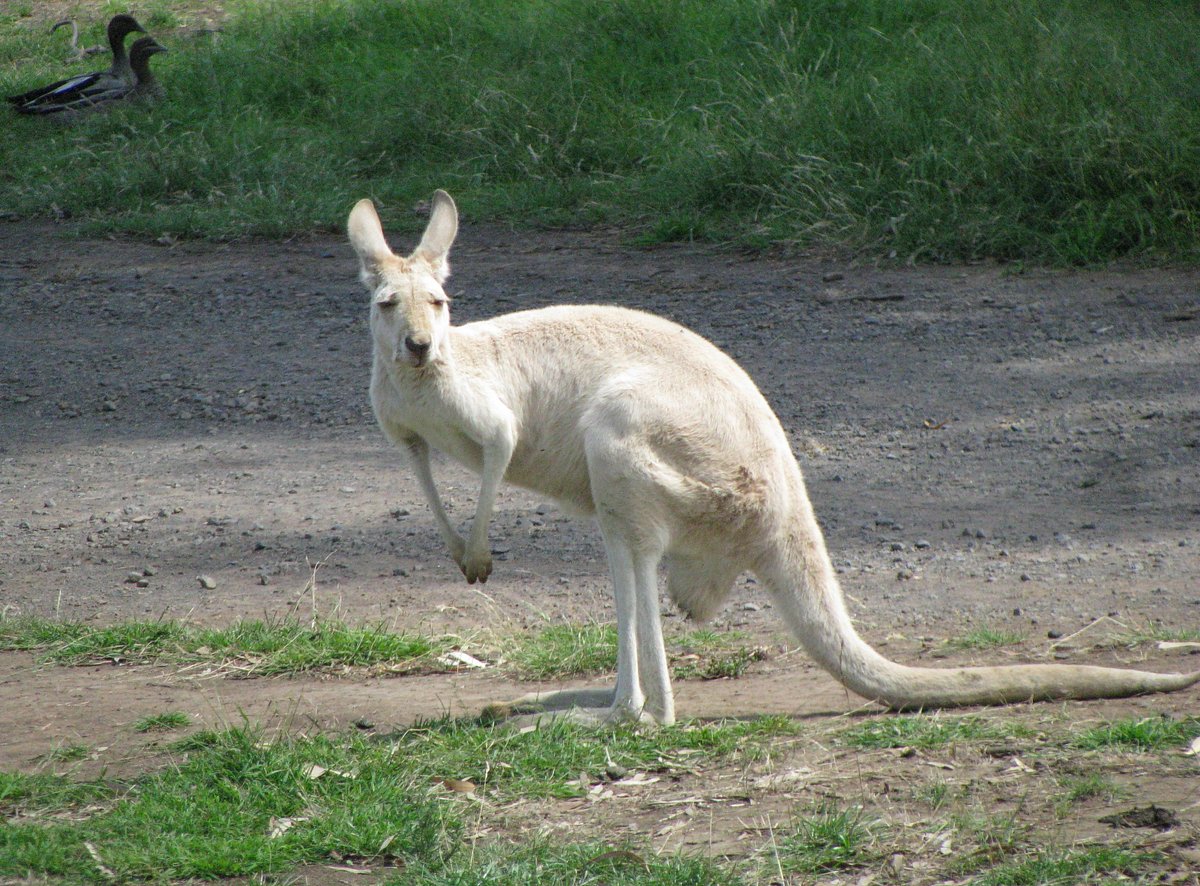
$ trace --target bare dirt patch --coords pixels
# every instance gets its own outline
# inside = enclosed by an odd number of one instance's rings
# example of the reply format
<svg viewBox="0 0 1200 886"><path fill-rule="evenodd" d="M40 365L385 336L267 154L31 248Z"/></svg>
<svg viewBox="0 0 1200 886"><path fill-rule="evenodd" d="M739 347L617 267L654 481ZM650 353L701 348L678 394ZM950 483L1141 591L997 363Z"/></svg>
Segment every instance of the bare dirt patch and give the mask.
<svg viewBox="0 0 1200 886"><path fill-rule="evenodd" d="M457 322L553 303L619 303L668 315L714 340L750 370L790 431L861 632L893 658L929 664L1062 658L1191 671L1200 658L1153 644L1054 649L1048 633L1068 635L1105 616L1117 634L1200 630L1200 273L1171 270L1012 273L998 266L884 270L831 259L756 257L686 246L636 252L605 234L537 234L466 225L457 244L450 287ZM485 650L494 636L555 620L613 620L602 550L595 530L519 489L502 493L492 531L497 570L483 589L467 587L446 554L403 462L376 430L365 398L369 360L366 312L350 250L340 237L227 245L74 239L55 227L8 223L0 234L0 603L6 611L102 622L165 617L221 625L240 617L328 617L458 635L468 650ZM1114 837L1098 818L1122 802L1096 800L1056 818L1051 772L1034 778L1005 755L946 760L952 770L883 752L832 750L820 738L863 704L793 651L767 601L744 576L718 620L774 650L743 679L679 684L680 714L708 718L784 712L816 730L785 756L755 770L706 771L554 813L601 828L620 820L664 846L735 854L761 850L766 832L798 802L834 796L911 816L919 789L934 776L974 787L979 808L1018 809L1069 840ZM0 657L0 768L39 768L57 746L85 745L97 766L129 766L152 740L129 729L143 715L183 709L201 726L251 721L341 730L364 718L385 729L527 691L492 671L397 678L357 676L238 680L227 675L115 664L63 669L11 652ZM1132 758L1112 775L1136 788L1138 805L1169 807L1187 836L1200 824L1200 791L1191 759L1167 770ZM1144 700L1016 707L1001 713L1050 730L1122 716L1196 715L1196 691ZM940 643L983 626L1024 635L1021 645L975 653L947 651ZM470 518L476 481L444 461L436 469L453 517ZM785 771L808 773L778 784L762 778Z"/></svg>

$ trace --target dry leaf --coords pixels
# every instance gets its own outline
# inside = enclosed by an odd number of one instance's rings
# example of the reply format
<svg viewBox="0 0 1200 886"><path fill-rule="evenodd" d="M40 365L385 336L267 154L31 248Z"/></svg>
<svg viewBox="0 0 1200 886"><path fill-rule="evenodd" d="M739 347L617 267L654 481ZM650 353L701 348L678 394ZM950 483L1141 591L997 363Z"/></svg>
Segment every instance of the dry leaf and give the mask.
<svg viewBox="0 0 1200 886"><path fill-rule="evenodd" d="M85 841L84 846L86 850L96 864L99 871L106 879L116 879L116 873L105 865L95 845L90 842Z"/></svg>
<svg viewBox="0 0 1200 886"><path fill-rule="evenodd" d="M268 839L276 839L280 837L297 824L308 820L308 816L300 816L296 817L282 817L278 818L272 817L269 822Z"/></svg>
<svg viewBox="0 0 1200 886"><path fill-rule="evenodd" d="M438 658L439 664L448 667L464 667L476 669L488 668L488 664L476 658L465 652L458 650L453 650Z"/></svg>
<svg viewBox="0 0 1200 886"><path fill-rule="evenodd" d="M476 785L469 780L453 778L436 778L435 782L454 792L469 794L474 793L476 789Z"/></svg>
<svg viewBox="0 0 1200 886"><path fill-rule="evenodd" d="M303 771L304 775L312 780L316 780L328 773L332 775L350 779L356 778L357 774L351 771L345 771L328 768L315 764L308 764Z"/></svg>

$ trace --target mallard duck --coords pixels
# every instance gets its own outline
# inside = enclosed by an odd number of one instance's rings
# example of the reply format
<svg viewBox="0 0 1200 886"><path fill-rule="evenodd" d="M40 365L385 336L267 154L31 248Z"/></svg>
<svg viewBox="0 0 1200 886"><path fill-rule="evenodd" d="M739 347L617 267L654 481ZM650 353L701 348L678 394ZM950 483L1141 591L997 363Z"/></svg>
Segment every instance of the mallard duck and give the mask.
<svg viewBox="0 0 1200 886"><path fill-rule="evenodd" d="M18 113L34 115L57 115L62 118L70 118L81 112L89 112L112 106L114 102L127 99L151 101L163 96L163 89L149 68L149 60L153 55L168 50L151 37L137 39L130 49L129 60L134 77L132 85L122 81L103 80L85 88L68 93L45 97L14 107Z"/></svg>
<svg viewBox="0 0 1200 886"><path fill-rule="evenodd" d="M111 19L107 28L107 34L114 61L108 70L75 76L7 98L21 113L41 113L35 106L40 103L45 102L56 105L82 98L89 94L101 95L121 88L130 89L136 86L136 78L133 71L130 58L126 53L124 45L125 38L132 32L146 33L133 17L127 14L118 14Z"/></svg>
<svg viewBox="0 0 1200 886"><path fill-rule="evenodd" d="M130 51L130 61L136 82L128 97L136 100L147 101L155 101L164 97L165 91L150 69L150 58L155 54L168 52L167 48L159 44L153 37L143 37L134 42Z"/></svg>

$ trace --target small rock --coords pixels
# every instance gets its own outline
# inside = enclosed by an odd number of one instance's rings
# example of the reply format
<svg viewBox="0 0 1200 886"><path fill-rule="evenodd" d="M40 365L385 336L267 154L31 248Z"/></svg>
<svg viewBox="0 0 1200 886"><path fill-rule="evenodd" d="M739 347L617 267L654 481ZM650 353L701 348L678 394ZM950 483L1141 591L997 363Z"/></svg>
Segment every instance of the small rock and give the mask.
<svg viewBox="0 0 1200 886"><path fill-rule="evenodd" d="M132 571L127 574L126 583L136 584L137 582L141 581L143 577L143 573L139 571Z"/></svg>
<svg viewBox="0 0 1200 886"><path fill-rule="evenodd" d="M216 581L211 576L205 575L197 575L197 580L201 587L205 589L211 590L216 588Z"/></svg>
<svg viewBox="0 0 1200 886"><path fill-rule="evenodd" d="M924 539L917 539L914 543L914 547L919 550L925 550L931 548L931 544L928 540Z"/></svg>
<svg viewBox="0 0 1200 886"><path fill-rule="evenodd" d="M626 777L629 773L629 769L609 760L605 767L605 775L611 780L616 781Z"/></svg>

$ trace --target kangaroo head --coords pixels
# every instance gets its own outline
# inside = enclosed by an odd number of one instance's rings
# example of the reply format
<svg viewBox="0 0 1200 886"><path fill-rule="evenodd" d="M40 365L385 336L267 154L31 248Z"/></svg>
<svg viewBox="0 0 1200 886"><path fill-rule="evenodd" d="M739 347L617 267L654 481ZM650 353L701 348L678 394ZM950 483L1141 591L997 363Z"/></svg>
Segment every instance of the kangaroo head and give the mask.
<svg viewBox="0 0 1200 886"><path fill-rule="evenodd" d="M376 355L391 364L403 364L419 369L436 362L443 350L450 326L449 299L441 286L449 275L448 252L457 232L457 210L451 197L439 189L434 195L429 223L415 251L407 258L396 256L386 242L378 215L370 199L360 200L349 215L347 235L360 260L360 278L372 294L370 323Z"/></svg>

